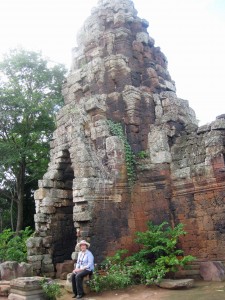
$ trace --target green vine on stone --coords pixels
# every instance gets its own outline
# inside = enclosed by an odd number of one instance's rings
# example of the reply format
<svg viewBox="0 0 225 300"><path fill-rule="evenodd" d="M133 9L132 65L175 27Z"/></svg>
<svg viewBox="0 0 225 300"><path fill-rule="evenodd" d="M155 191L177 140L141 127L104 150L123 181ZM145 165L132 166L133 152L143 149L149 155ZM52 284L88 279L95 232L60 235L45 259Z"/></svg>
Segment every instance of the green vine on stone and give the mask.
<svg viewBox="0 0 225 300"><path fill-rule="evenodd" d="M135 160L135 156L133 152L125 134L122 126L120 123L116 123L110 120L107 120L107 123L109 127L111 134L112 134L118 137L123 141L125 153L125 160L126 164L127 174L128 183L129 187L132 187L135 181L135 164L136 164Z"/></svg>

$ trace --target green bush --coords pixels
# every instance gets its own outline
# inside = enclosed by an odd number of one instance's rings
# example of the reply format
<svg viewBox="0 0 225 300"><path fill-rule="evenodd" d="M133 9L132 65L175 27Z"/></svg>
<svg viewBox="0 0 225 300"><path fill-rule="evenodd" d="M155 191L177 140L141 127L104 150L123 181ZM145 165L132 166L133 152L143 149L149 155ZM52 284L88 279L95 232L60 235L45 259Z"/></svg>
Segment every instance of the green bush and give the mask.
<svg viewBox="0 0 225 300"><path fill-rule="evenodd" d="M180 236L186 234L183 224L179 224L173 228L165 222L159 225L154 225L151 221L148 224L148 230L145 232L138 232L136 242L144 247L136 254L134 254L134 258L142 261L143 259L148 261L150 269L146 275L146 283L152 283L160 281L168 273L173 273L177 271L181 267L185 267L187 263L193 261L195 258L189 255L187 256L183 256L183 250L177 248L178 241Z"/></svg>
<svg viewBox="0 0 225 300"><path fill-rule="evenodd" d="M57 297L61 297L62 296L62 292L60 286L56 281L45 278L43 278L40 282L40 284L44 292L47 297L48 300L56 300Z"/></svg>
<svg viewBox="0 0 225 300"><path fill-rule="evenodd" d="M5 229L0 235L0 260L1 262L6 261L10 261L25 262L27 261L27 253L26 240L30 237L32 233L32 229L30 227L26 227L25 229L20 231L18 235L10 229Z"/></svg>
<svg viewBox="0 0 225 300"><path fill-rule="evenodd" d="M127 250L119 250L121 251L117 251L115 255L111 257L106 258L106 259L100 267L100 270L95 271L90 282L90 286L93 291L98 292L105 290L112 289L121 289L132 284L132 279L128 271L127 270L122 258L127 252Z"/></svg>
<svg viewBox="0 0 225 300"><path fill-rule="evenodd" d="M115 255L107 258L101 266L100 270L95 271L90 283L91 289L97 292L109 289L116 289L123 288L129 285L136 284L148 284L157 283L169 273L174 273L181 267L185 267L187 263L194 260L194 256L183 256L183 251L177 248L179 236L187 234L186 233L183 228L183 224L179 224L173 228L172 228L165 222L160 225L154 225L150 221L148 224L148 230L145 232L137 232L137 239L134 241L142 247L140 251L130 256L125 257L128 251L124 250L117 251ZM102 276L102 270L103 269L104 273Z"/></svg>

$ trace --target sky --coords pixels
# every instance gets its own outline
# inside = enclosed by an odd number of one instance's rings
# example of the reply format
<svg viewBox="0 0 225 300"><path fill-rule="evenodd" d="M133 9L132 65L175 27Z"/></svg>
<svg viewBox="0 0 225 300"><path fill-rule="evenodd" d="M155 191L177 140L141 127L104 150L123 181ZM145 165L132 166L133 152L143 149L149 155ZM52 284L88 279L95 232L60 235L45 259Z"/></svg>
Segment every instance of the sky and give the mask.
<svg viewBox="0 0 225 300"><path fill-rule="evenodd" d="M224 91L225 83L225 0L133 0L140 17L148 20L150 24L148 31L150 35L155 41L155 45L159 46L168 59L168 69L172 78L176 83L178 97L188 100L191 107L195 110L199 125L203 125L212 121L220 114L225 114L225 95ZM92 8L97 5L98 0L0 0L0 57L11 49L17 47L22 47L28 50L42 51L43 55L56 62L63 63L69 68L71 61L71 50L76 44L76 33L90 14Z"/></svg>

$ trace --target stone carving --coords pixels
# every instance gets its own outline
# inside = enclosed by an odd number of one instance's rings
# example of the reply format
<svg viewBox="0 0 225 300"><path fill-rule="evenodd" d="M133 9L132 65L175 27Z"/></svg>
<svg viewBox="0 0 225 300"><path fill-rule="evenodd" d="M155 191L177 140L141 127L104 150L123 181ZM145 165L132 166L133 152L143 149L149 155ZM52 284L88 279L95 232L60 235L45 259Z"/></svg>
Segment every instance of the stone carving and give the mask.
<svg viewBox="0 0 225 300"><path fill-rule="evenodd" d="M225 118L222 114L212 123L199 127L194 112L189 106L187 101L177 97L175 85L167 69L167 59L148 34L148 22L138 17L132 1L128 0L101 0L90 16L85 22L77 38L78 47L73 49L72 67L67 79L63 86L63 95L66 103L57 115L57 128L53 135L50 154L51 158L48 169L39 184L39 188L35 193L36 212L35 217L36 231L35 236L28 241L28 260L33 264L36 274L45 273L48 277L54 273L56 264L70 259L77 240L85 238L90 242L97 263L107 255L113 254L116 249L126 248L132 251L136 250L133 240L136 231L145 230L147 219L157 223L164 221L174 224L184 222L188 235L179 242L186 254L192 254L201 259L216 259L225 260L224 250L225 242L225 215L224 211L225 193ZM148 154L146 158L138 160L136 168L136 181L131 190L128 185L123 142L111 134L107 123L109 119L122 124L127 138L135 155L142 151Z"/></svg>

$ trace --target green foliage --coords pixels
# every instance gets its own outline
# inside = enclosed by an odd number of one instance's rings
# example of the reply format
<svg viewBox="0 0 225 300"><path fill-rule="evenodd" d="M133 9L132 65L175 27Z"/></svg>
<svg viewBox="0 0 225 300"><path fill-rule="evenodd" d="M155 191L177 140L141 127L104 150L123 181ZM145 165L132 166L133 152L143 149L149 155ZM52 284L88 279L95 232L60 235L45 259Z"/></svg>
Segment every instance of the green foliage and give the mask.
<svg viewBox="0 0 225 300"><path fill-rule="evenodd" d="M121 289L126 287L132 284L131 278L126 270L123 266L118 266L114 265L116 266L111 267L109 272L108 270L105 275L100 275L96 272L95 271L90 282L90 286L93 291L98 292L106 290Z"/></svg>
<svg viewBox="0 0 225 300"><path fill-rule="evenodd" d="M127 252L127 250L119 250L121 251L117 251L115 255L111 257L106 258L106 259L101 266L99 271L95 271L90 282L90 286L93 291L98 292L105 290L112 289L121 289L131 284L132 284L132 279L123 262L123 257ZM101 270L105 273L102 276L101 272L102 274Z"/></svg>
<svg viewBox="0 0 225 300"><path fill-rule="evenodd" d="M132 187L135 181L135 176L136 178L135 171L135 164L136 164L135 160L135 156L133 152L125 134L122 126L120 123L116 123L110 120L107 121L111 133L116 136L117 136L123 141L125 153L125 157L127 173L128 183L129 186Z"/></svg>
<svg viewBox="0 0 225 300"><path fill-rule="evenodd" d="M61 65L57 65L50 67L48 61L42 58L41 54L36 52L14 49L8 54L0 64L1 77L0 78L0 93L1 97L0 120L0 151L1 157L4 157L4 166L12 168L15 173L18 168L22 157L26 157L26 162L29 167L29 173L36 174L43 171L42 167L46 168L46 157L48 157L48 143L52 135L55 125L54 117L56 112L63 103L63 99L61 95L61 86L64 78L65 68Z"/></svg>
<svg viewBox="0 0 225 300"><path fill-rule="evenodd" d="M107 269L109 265L112 265L121 264L121 263L125 257L128 252L128 250L124 249L120 250L119 250L113 255L115 256L107 257L104 262L101 266L101 268L103 268Z"/></svg>
<svg viewBox="0 0 225 300"><path fill-rule="evenodd" d="M149 156L147 152L143 150L141 151L139 151L136 155L137 158L142 159L150 157Z"/></svg>
<svg viewBox="0 0 225 300"><path fill-rule="evenodd" d="M154 225L151 221L148 224L148 230L145 232L138 232L136 242L144 247L136 254L134 256L135 259L144 260L148 260L151 267L149 271L146 275L146 279L147 283L151 283L159 281L169 272L176 272L180 267L184 267L187 263L194 260L194 257L190 256L183 256L183 250L178 249L177 245L179 237L186 234L183 224L179 224L173 228L165 222L159 225Z"/></svg>
<svg viewBox="0 0 225 300"><path fill-rule="evenodd" d="M45 294L48 298L48 300L54 300L57 298L55 297L60 297L62 296L62 292L59 284L55 281L45 278L43 278L40 282L40 284Z"/></svg>
<svg viewBox="0 0 225 300"><path fill-rule="evenodd" d="M179 267L185 267L187 263L193 261L195 257L189 256L183 256L183 251L177 248L177 245L179 237L186 234L183 228L183 224L179 224L173 228L169 227L167 221L159 225L153 225L150 221L148 224L148 230L145 232L138 232L136 241L142 248L140 251L131 256L124 257L128 251L124 250L117 251L114 256L107 258L103 264L104 274L101 276L101 270L95 272L90 283L92 290L98 292L103 290L124 288L125 287L132 284L150 284L158 282L169 273L173 273L177 271Z"/></svg>
<svg viewBox="0 0 225 300"><path fill-rule="evenodd" d="M64 77L66 71L63 65L56 65L42 58L41 54L31 51L26 51L22 49L16 49L9 52L0 63L0 155L1 159L0 174L0 180L2 184L0 187L0 198L4 198L9 202L12 198L18 205L18 211L22 212L24 204L24 196L27 190L26 186L37 181L37 179L41 178L46 170L49 159L49 145L55 125L55 115L58 110L63 104L63 99L61 93L61 88ZM22 229L22 220L20 220L17 229ZM35 187L32 185L31 190ZM22 215L19 216L23 219Z"/></svg>
<svg viewBox="0 0 225 300"><path fill-rule="evenodd" d="M5 261L10 260L8 261L26 262L27 260L27 253L26 240L32 235L32 231L30 227L26 227L25 229L20 231L18 235L17 235L10 229L5 229L0 235L0 261Z"/></svg>

